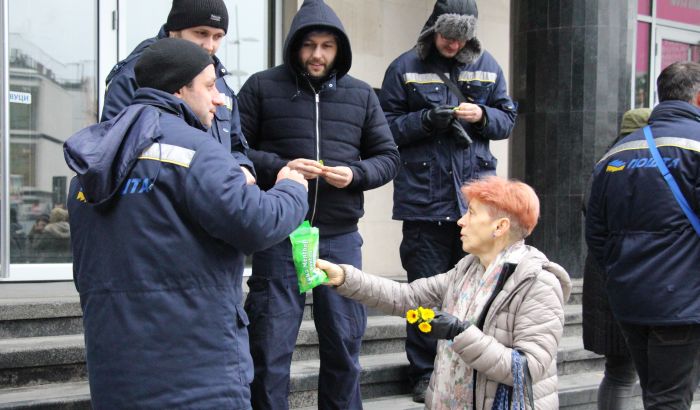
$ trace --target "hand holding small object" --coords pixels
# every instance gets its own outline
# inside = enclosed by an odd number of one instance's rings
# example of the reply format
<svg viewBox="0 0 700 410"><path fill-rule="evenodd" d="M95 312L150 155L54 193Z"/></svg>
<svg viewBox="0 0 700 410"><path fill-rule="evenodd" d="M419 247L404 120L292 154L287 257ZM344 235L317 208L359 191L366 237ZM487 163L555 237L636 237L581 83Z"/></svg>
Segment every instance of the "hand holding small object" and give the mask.
<svg viewBox="0 0 700 410"><path fill-rule="evenodd" d="M319 162L314 160L302 158L298 158L288 162L287 166L291 169L299 172L307 179L314 179L319 177L323 172L323 165Z"/></svg>
<svg viewBox="0 0 700 410"><path fill-rule="evenodd" d="M325 260L321 259L317 259L316 263L316 267L322 270L327 274L328 278L328 282L325 283L325 285L330 286L338 286L342 285L345 281L345 273L339 265L331 263Z"/></svg>
<svg viewBox="0 0 700 410"><path fill-rule="evenodd" d="M470 103L462 103L457 107L455 107L454 112L457 118L464 121L471 123L478 123L482 121L483 117L483 112L482 108L478 105Z"/></svg>

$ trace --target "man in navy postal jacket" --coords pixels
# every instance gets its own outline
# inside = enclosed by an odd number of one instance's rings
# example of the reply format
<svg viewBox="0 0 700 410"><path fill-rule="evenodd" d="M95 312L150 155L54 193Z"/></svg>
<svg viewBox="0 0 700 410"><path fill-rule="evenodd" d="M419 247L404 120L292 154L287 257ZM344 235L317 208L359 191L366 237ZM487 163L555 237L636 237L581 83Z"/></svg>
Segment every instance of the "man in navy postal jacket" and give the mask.
<svg viewBox="0 0 700 410"><path fill-rule="evenodd" d="M489 141L506 139L510 135L516 116L515 105L507 94L505 77L498 63L481 45L476 36L478 12L475 0L438 0L419 36L415 47L396 58L386 70L380 95L380 100L401 156L401 166L394 182L393 218L403 221L403 239L400 246L400 257L409 282L449 271L464 255L462 249L457 221L466 211L467 206L460 192L462 185L473 179L495 174L497 161L489 150ZM432 373L437 341L419 333L414 326L407 326L406 352L410 363L409 377L414 387L414 401L422 402Z"/></svg>
<svg viewBox="0 0 700 410"><path fill-rule="evenodd" d="M145 50L135 66L135 77L140 85L131 104L112 119L81 130L64 144L67 165L78 174L71 182L69 206L74 262L74 279L82 307L92 408L210 408L249 409L253 364L248 348L248 319L242 305L243 256L283 241L301 222L308 209L306 181L301 174L283 166L266 192L246 183L246 177L228 151L205 132L212 123L218 106L224 103L217 88L214 62L204 50L188 41L169 38L155 42Z"/></svg>
<svg viewBox="0 0 700 410"><path fill-rule="evenodd" d="M216 86L225 102L217 107L212 125L207 132L229 150L239 163L250 184L255 182L253 164L247 156L248 144L240 127L240 119L237 98L228 81L232 78L221 62L215 55L227 32L228 26L228 15L226 6L223 0L173 0L167 20L156 37L144 40L126 58L115 65L106 79L107 87L101 121L106 121L112 118L131 103L138 87L134 72L134 66L142 53L149 45L162 38L179 38L190 41L200 46L212 57L217 78Z"/></svg>
<svg viewBox="0 0 700 410"><path fill-rule="evenodd" d="M614 145L595 166L586 221L586 239L591 252L607 275L606 287L611 310L620 324L640 379L645 409L689 409L700 378L700 233L696 232L660 171L651 153L643 129L629 135ZM700 215L700 64L693 62L679 62L664 68L657 81L659 103L653 110L649 119L651 135L663 161L693 213Z"/></svg>
<svg viewBox="0 0 700 410"><path fill-rule="evenodd" d="M327 257L339 263L360 264L362 239L358 231L357 221L363 214L363 191L384 185L396 175L399 157L377 97L370 86L348 75L352 57L350 43L341 22L331 8L319 0L306 0L294 18L284 46L284 64L251 76L239 92L242 127L250 143L250 156L256 167L259 185L264 189L274 183L274 175L285 166L300 171L309 182L309 211L306 218L320 230L320 257ZM248 282L250 290L245 306L251 320L251 350L255 366L255 376L252 386L253 406L257 409L282 409L287 407L291 359L303 314L305 295L299 293L289 240L285 240L267 250L253 254L253 273ZM331 289L321 286L313 290L314 320L319 337L320 365L318 406L322 409L361 409L359 350L366 323L366 314L362 305L338 295Z"/></svg>

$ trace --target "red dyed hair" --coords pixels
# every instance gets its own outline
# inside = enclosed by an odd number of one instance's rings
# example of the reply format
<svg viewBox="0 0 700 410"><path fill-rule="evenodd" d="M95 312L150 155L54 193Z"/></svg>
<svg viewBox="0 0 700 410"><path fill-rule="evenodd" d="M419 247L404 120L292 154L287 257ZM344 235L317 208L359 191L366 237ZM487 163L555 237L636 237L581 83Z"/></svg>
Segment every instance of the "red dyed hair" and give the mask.
<svg viewBox="0 0 700 410"><path fill-rule="evenodd" d="M519 181L506 179L496 176L492 176L472 181L462 187L462 192L467 200L475 199L489 207L489 214L493 217L508 217L511 221L511 225L516 235L521 235L523 239L528 236L536 226L540 211L540 203L535 191L528 185Z"/></svg>

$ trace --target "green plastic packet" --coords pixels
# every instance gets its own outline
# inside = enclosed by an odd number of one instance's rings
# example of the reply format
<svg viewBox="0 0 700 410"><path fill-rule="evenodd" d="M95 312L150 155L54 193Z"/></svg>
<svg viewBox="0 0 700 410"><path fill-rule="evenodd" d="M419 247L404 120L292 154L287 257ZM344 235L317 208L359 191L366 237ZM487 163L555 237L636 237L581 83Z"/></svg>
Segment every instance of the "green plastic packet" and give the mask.
<svg viewBox="0 0 700 410"><path fill-rule="evenodd" d="M318 258L319 248L319 229L311 226L309 221L304 221L297 229L290 234L290 239L292 246L293 260L297 275L299 289L300 295L324 283L328 282L328 278L325 272L315 266Z"/></svg>

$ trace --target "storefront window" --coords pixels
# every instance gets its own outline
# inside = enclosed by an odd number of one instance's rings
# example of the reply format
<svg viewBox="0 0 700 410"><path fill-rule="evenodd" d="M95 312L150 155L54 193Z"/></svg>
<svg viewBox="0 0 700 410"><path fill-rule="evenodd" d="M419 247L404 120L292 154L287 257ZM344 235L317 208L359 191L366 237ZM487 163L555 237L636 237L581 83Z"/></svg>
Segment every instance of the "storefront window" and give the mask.
<svg viewBox="0 0 700 410"><path fill-rule="evenodd" d="M671 20L677 22L685 23L694 25L698 25L700 21L700 3L696 0L657 0L657 17L661 19Z"/></svg>
<svg viewBox="0 0 700 410"><path fill-rule="evenodd" d="M638 0L638 14L641 15L650 16L651 14L651 0Z"/></svg>
<svg viewBox="0 0 700 410"><path fill-rule="evenodd" d="M635 108L645 107L649 107L649 88L650 66L650 24L641 22L637 22L637 27L635 75L635 93L634 104Z"/></svg>
<svg viewBox="0 0 700 410"><path fill-rule="evenodd" d="M71 263L69 217L66 208L67 183L73 174L64 163L62 144L74 132L97 121L96 80L97 34L96 19L96 2L91 0L64 0L59 2L52 0L9 0L10 151L10 263Z"/></svg>

